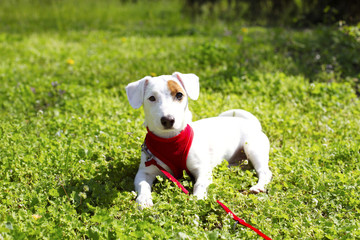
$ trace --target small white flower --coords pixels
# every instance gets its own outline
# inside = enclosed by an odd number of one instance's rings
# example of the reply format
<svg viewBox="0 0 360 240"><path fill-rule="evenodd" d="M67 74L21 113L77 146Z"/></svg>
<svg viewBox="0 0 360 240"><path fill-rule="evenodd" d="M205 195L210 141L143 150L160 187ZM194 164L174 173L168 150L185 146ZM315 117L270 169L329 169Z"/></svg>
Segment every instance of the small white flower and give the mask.
<svg viewBox="0 0 360 240"><path fill-rule="evenodd" d="M199 217L196 213L194 216L193 222L195 226L199 226Z"/></svg>
<svg viewBox="0 0 360 240"><path fill-rule="evenodd" d="M138 194L134 191L131 191L131 193L135 198L137 195Z"/></svg>
<svg viewBox="0 0 360 240"><path fill-rule="evenodd" d="M82 192L81 192L77 195L81 198L86 199L87 197L86 193Z"/></svg>
<svg viewBox="0 0 360 240"><path fill-rule="evenodd" d="M87 192L89 191L89 186L88 185L84 185L83 188L84 191Z"/></svg>
<svg viewBox="0 0 360 240"><path fill-rule="evenodd" d="M331 132L333 133L334 131L330 126L326 125L326 129Z"/></svg>
<svg viewBox="0 0 360 240"><path fill-rule="evenodd" d="M56 132L55 136L60 137L61 136L61 132L62 134L63 132L64 131L60 130Z"/></svg>

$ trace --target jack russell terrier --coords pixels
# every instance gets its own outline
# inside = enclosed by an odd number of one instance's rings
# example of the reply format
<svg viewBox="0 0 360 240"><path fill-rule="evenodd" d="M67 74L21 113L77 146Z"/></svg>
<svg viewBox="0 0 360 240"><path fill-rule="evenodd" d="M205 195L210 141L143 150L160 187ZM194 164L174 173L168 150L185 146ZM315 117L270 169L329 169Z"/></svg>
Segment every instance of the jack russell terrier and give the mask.
<svg viewBox="0 0 360 240"><path fill-rule="evenodd" d="M140 165L134 181L137 197L136 201L141 208L153 206L151 191L151 187L157 175L163 175L155 165L149 164L150 158L177 178L182 177L184 169L195 178L193 193L198 199L206 198L208 186L212 183L212 169L226 159L231 167L237 165L248 159L250 164L255 169L258 176L258 183L250 188L251 193L265 192L265 185L269 183L272 177L272 173L268 167L270 145L267 136L263 133L259 120L252 114L244 110L236 109L227 111L215 117L192 122L192 115L188 107L188 98L195 100L199 98L199 78L194 74L183 74L176 72L171 75L164 75L157 77L147 77L127 85L126 90L128 100L131 106L136 109L143 105L145 116L144 124L148 131L143 146Z"/></svg>

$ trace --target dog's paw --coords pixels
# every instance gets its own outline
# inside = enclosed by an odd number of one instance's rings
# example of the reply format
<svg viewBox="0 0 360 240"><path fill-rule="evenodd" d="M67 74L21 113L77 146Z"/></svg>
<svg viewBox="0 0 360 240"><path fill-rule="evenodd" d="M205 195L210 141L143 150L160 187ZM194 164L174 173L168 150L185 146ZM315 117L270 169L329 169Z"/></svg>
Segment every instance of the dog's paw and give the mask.
<svg viewBox="0 0 360 240"><path fill-rule="evenodd" d="M194 191L193 194L197 199L198 200L205 200L207 197L207 191L199 191L197 188L197 191Z"/></svg>
<svg viewBox="0 0 360 240"><path fill-rule="evenodd" d="M142 196L138 196L136 200L137 203L140 210L145 209L143 208L148 208L153 206L153 202L151 198L152 197Z"/></svg>
<svg viewBox="0 0 360 240"><path fill-rule="evenodd" d="M266 192L266 191L264 186L256 185L254 187L253 185L250 189L251 192L255 194L257 194L261 192Z"/></svg>
<svg viewBox="0 0 360 240"><path fill-rule="evenodd" d="M206 199L206 194L194 194L194 195L197 199L198 200L202 200Z"/></svg>

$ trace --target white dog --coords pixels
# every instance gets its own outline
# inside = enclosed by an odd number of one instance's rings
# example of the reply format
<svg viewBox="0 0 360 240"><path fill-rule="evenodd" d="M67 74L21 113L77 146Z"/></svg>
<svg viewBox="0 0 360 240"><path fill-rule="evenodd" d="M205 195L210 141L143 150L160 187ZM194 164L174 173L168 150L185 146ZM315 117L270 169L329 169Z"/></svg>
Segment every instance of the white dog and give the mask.
<svg viewBox="0 0 360 240"><path fill-rule="evenodd" d="M255 169L259 179L257 184L251 187L250 191L257 193L265 191L265 185L271 181L272 174L268 167L270 146L268 138L262 131L260 123L256 117L247 111L237 109L224 112L218 117L210 118L192 122L192 115L188 108L188 97L196 101L199 95L199 78L194 74L183 74L176 72L172 75L165 75L157 77L147 77L129 84L126 88L129 103L135 109L143 106L145 114L145 122L148 132L144 145L148 145L142 152L140 165L134 183L138 195L136 200L141 208L152 206L151 187L157 175L162 174L156 166L147 164L149 159L154 159L158 164L177 177L182 176L182 171L185 170L196 178L193 193L199 199L205 199L207 190L212 181L212 169L226 159L230 166L237 165L247 159ZM157 146L163 142L167 145L167 140L178 143L175 147L169 145ZM169 152L175 152L179 158L167 159ZM185 138L184 151L178 142L178 138ZM186 133L186 137L180 137ZM185 159L185 163L179 162ZM151 139L155 140L153 144Z"/></svg>

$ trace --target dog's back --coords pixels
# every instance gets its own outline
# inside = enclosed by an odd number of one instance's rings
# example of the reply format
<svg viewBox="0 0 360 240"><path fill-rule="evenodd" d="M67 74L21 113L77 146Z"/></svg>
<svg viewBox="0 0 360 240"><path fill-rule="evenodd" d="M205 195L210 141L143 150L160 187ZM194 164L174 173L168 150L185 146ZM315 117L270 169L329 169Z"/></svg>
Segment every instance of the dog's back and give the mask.
<svg viewBox="0 0 360 240"><path fill-rule="evenodd" d="M224 112L219 115L219 117L237 117L242 118L248 120L252 122L256 128L259 128L259 130L263 130L262 129L261 125L259 121L254 115L247 111L240 109L233 109Z"/></svg>

